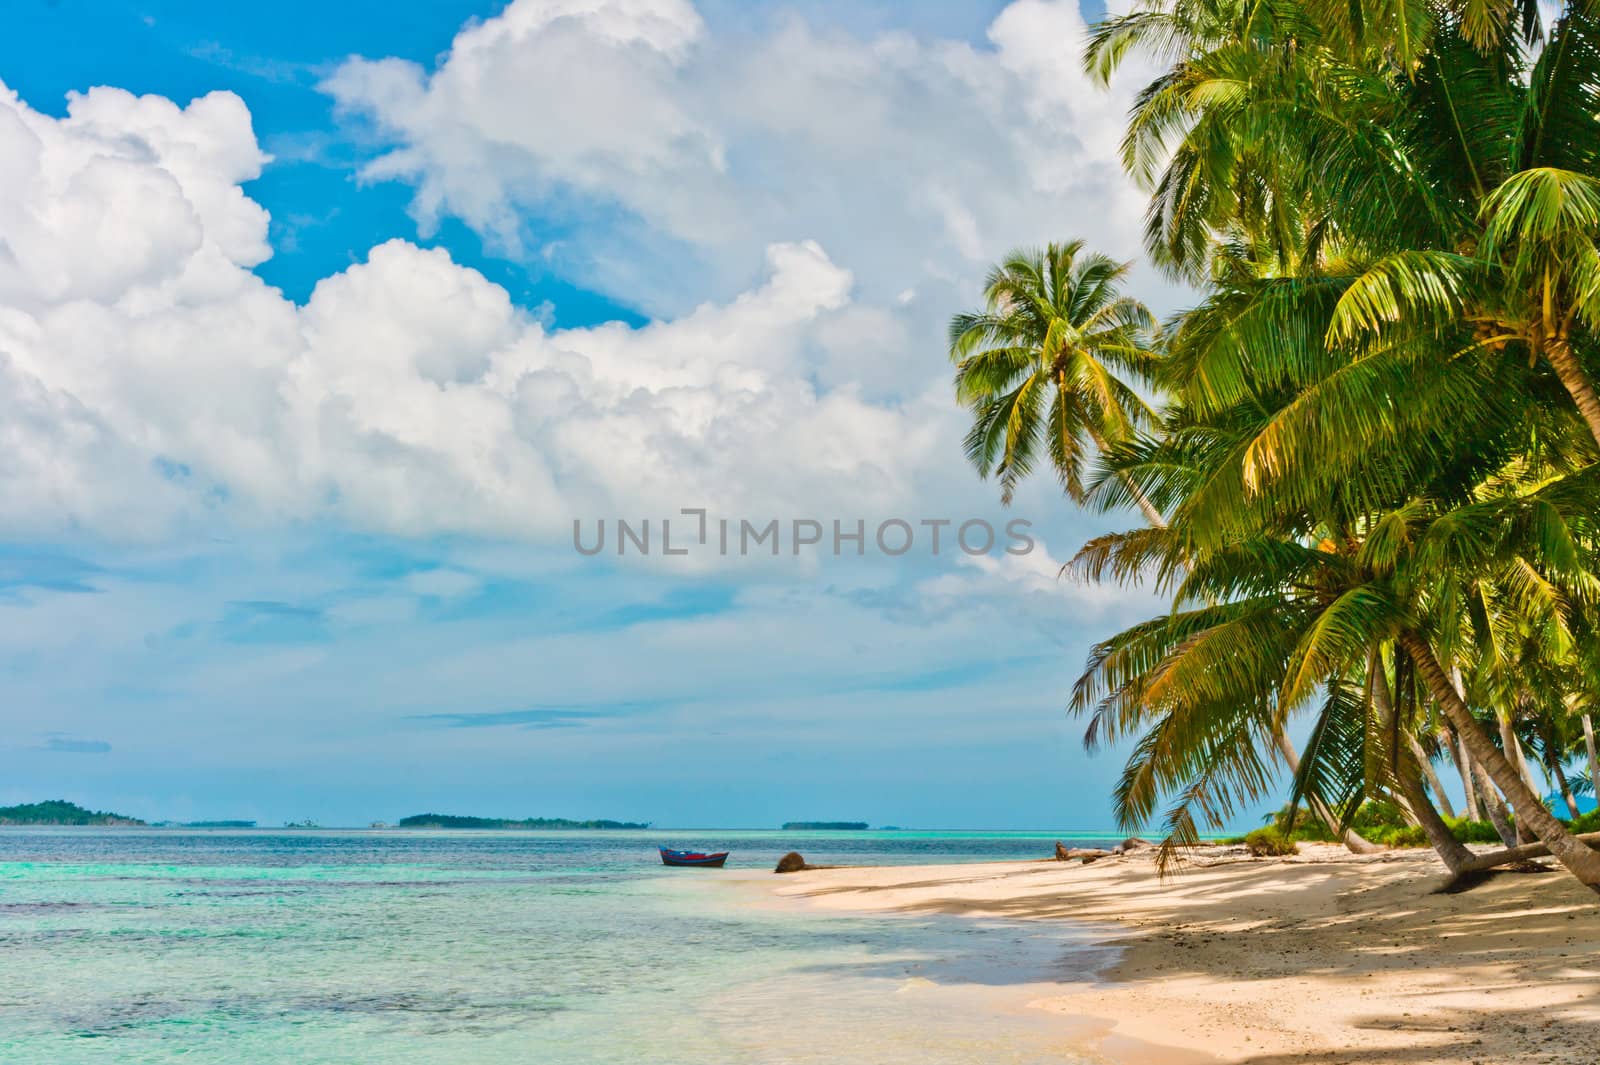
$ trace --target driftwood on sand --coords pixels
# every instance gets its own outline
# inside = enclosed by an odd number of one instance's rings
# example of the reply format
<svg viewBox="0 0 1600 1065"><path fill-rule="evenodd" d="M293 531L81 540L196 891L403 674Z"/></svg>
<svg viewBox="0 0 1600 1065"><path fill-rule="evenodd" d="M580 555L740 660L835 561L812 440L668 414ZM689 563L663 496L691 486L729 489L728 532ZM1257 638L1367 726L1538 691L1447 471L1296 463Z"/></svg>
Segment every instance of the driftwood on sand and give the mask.
<svg viewBox="0 0 1600 1065"><path fill-rule="evenodd" d="M1118 856L1153 847L1154 843L1137 837L1129 837L1111 849L1097 848L1070 848L1060 841L1055 843L1055 861L1070 861L1075 860L1088 864L1101 858Z"/></svg>

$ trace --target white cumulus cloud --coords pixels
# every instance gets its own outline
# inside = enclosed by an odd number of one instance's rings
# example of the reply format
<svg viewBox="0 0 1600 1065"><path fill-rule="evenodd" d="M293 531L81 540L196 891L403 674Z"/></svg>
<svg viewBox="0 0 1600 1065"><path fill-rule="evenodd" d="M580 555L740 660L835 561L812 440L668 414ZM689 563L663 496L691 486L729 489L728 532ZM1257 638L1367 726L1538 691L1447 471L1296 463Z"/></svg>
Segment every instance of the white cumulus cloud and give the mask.
<svg viewBox="0 0 1600 1065"><path fill-rule="evenodd" d="M1017 0L994 21L984 46L891 33L867 39L786 17L754 33L718 34L686 0L517 0L498 17L464 27L436 70L391 59L347 61L326 86L348 112L366 115L394 145L368 173L413 181L424 220L452 213L513 246L551 197L587 205L580 236L563 255L577 274L661 312L655 322L561 330L446 253L393 238L295 303L251 272L270 255L267 213L240 188L269 164L239 97L217 91L186 104L102 87L71 97L65 118L43 115L0 85L0 479L0 520L21 537L71 530L116 538L157 538L173 528L327 523L387 534L564 539L574 517L662 515L693 505L751 518L933 512L988 495L963 468L939 334L948 312L969 302L983 263L1019 240L1082 233L1131 252L1138 202L1114 165L1119 103L1089 89L1077 66L1085 26L1072 3Z"/></svg>
<svg viewBox="0 0 1600 1065"><path fill-rule="evenodd" d="M859 278L865 298L888 300L923 279L967 280L980 264L1018 243L1075 234L1117 254L1136 254L1142 199L1121 174L1117 152L1129 91L1143 80L1131 72L1110 96L1092 86L1079 68L1087 30L1074 0L1017 0L995 18L984 46L891 33L865 39L787 15L755 32L715 32L686 0L516 0L498 17L463 29L436 69L394 59L350 59L324 84L346 114L367 120L393 148L366 168L369 179L401 179L416 184L415 210L426 227L455 215L516 253L541 249L589 283L661 310L695 302L706 287L735 285L760 246L773 241L816 240ZM563 242L526 224L526 209L553 205L588 207L582 241Z"/></svg>

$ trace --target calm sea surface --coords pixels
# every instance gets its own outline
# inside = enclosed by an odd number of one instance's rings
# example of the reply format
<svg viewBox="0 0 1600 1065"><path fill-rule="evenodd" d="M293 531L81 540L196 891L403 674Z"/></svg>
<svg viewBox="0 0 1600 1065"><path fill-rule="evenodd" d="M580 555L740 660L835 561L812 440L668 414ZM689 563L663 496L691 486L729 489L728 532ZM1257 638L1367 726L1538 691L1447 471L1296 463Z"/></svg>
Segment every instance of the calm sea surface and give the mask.
<svg viewBox="0 0 1600 1065"><path fill-rule="evenodd" d="M0 1062L10 1065L97 1063L574 1063L971 1063L1079 1061L1057 1022L1015 1004L1018 983L1081 979L1105 958L1080 930L945 918L835 916L773 905L749 880L791 848L815 862L874 865L1046 857L1055 836L1036 834L657 832L573 833L0 829ZM656 844L733 851L729 871L667 870L653 853Z"/></svg>

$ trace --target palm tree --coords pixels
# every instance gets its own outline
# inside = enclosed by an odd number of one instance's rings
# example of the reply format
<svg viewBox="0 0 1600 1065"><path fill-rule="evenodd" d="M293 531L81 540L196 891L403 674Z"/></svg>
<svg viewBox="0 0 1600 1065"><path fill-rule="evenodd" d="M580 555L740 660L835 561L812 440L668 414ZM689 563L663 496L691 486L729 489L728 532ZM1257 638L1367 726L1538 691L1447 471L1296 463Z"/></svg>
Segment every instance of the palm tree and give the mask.
<svg viewBox="0 0 1600 1065"><path fill-rule="evenodd" d="M1537 838L1582 881L1600 892L1600 857L1551 816L1455 689L1436 651L1472 639L1471 587L1487 577L1511 584L1519 573L1544 588L1564 591L1591 581L1582 554L1571 550L1597 501L1598 486L1580 476L1554 479L1535 492L1454 506L1424 497L1346 527L1323 523L1308 536L1258 535L1205 552L1174 594L1174 610L1097 645L1074 695L1073 710L1091 715L1091 736L1110 738L1132 732L1140 737L1115 797L1123 823L1142 823L1162 792L1177 791L1181 800L1167 818L1174 844L1193 840L1195 808L1218 820L1240 801L1259 797L1263 779L1258 751L1274 722L1306 707L1318 716L1297 788L1348 811L1364 790L1390 779L1406 794L1427 828L1431 811L1407 748L1382 743L1396 717L1362 687L1376 655L1386 654L1446 716ZM1158 559L1145 535L1093 541L1078 560L1095 574L1135 571ZM1441 852L1464 871L1475 859L1441 838ZM1373 776L1375 745L1388 772ZM1185 519L1179 506L1173 528Z"/></svg>
<svg viewBox="0 0 1600 1065"><path fill-rule="evenodd" d="M971 409L974 421L965 441L966 455L982 476L999 478L1003 502L1010 502L1018 482L1033 470L1042 450L1070 498L1082 500L1090 444L1100 451L1129 438L1153 420L1150 406L1123 377L1147 384L1155 356L1148 343L1157 323L1147 308L1119 291L1129 267L1100 254L1086 252L1080 240L1032 251L1015 251L991 272L986 285L984 310L955 316L950 325L950 357L956 364L955 388L958 400ZM1136 502L1151 525L1162 525L1161 514L1141 494Z"/></svg>
<svg viewBox="0 0 1600 1065"><path fill-rule="evenodd" d="M1204 288L1204 299L1169 327L1151 384L1170 399L1160 417L1102 437L1093 483L1085 483L1083 447L1052 456L1073 498L1107 507L1140 504L1153 527L1092 540L1072 564L1091 579L1151 580L1173 597L1172 611L1097 645L1073 699L1095 739L1138 737L1116 796L1125 823L1142 823L1170 793L1169 841L1181 842L1266 786L1274 742L1291 714L1312 713L1313 733L1295 777L1296 798L1349 814L1365 794L1401 794L1453 870L1469 874L1484 863L1456 843L1428 797L1425 741L1447 720L1462 771L1503 828L1502 792L1526 829L1583 881L1600 889L1600 857L1564 829L1537 799L1516 732L1572 706L1588 710L1591 603L1600 602L1600 539L1589 517L1600 497L1600 153L1600 8L1570 2L1545 33L1532 2L1338 5L1309 0L1155 0L1096 29L1085 64L1105 77L1134 49L1156 53L1171 64L1136 100L1123 148L1126 168L1151 194L1145 242L1155 264ZM1001 472L1008 493L1038 447L1017 345L989 344L1017 373L979 390L969 456ZM1003 318L1021 304L1010 294L989 308ZM1536 754L1560 742L1527 733Z"/></svg>
<svg viewBox="0 0 1600 1065"><path fill-rule="evenodd" d="M1407 338L1436 338L1441 327L1468 326L1466 337L1433 358L1516 358L1549 367L1600 444L1600 343L1600 143L1592 124L1600 103L1600 10L1587 2L1569 2L1544 36L1535 4L1402 5L1349 18L1356 8L1279 0L1178 0L1105 21L1096 30L1084 59L1092 75L1108 79L1131 50L1144 50L1176 61L1138 97L1124 144L1124 164L1152 193L1146 243L1155 263L1192 280L1202 276L1207 250L1231 232L1274 247L1286 266L1298 256L1343 288L1331 340L1364 343L1364 358L1415 358Z"/></svg>
<svg viewBox="0 0 1600 1065"><path fill-rule="evenodd" d="M1089 458L1087 443L1092 443L1104 461L1137 440L1140 430L1152 427L1153 412L1135 390L1116 375L1119 370L1148 387L1159 360L1149 341L1156 322L1146 308L1119 293L1128 267L1102 255L1086 253L1080 240L1012 254L989 275L983 311L955 316L951 324L951 358L957 365L956 394L973 411L973 425L965 440L967 456L983 476L999 476L1003 501L1009 503L1019 480L1033 469L1041 444L1070 499L1085 500L1084 474ZM1120 501L1134 503L1154 532L1167 528L1161 510L1131 477L1119 476ZM1351 850L1360 853L1381 850L1344 825L1317 796L1312 807ZM1270 730L1273 745L1293 775L1300 772L1299 754L1281 726Z"/></svg>

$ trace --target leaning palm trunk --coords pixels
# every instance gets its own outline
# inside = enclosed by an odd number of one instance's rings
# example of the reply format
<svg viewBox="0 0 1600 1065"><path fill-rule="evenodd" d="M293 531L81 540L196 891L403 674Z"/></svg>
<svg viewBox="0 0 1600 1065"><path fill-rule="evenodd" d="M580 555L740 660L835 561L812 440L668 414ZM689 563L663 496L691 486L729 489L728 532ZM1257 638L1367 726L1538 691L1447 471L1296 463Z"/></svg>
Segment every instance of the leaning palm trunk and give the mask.
<svg viewBox="0 0 1600 1065"><path fill-rule="evenodd" d="M1150 526L1156 529L1166 529L1168 525L1164 517L1130 475L1123 471L1118 471L1118 478L1129 492L1137 506ZM1090 426L1089 434L1102 456L1108 452L1108 443L1099 431Z"/></svg>
<svg viewBox="0 0 1600 1065"><path fill-rule="evenodd" d="M1455 819L1456 814L1439 778L1432 765L1431 760L1415 738L1410 737L1410 747L1419 768L1439 806L1445 818Z"/></svg>
<svg viewBox="0 0 1600 1065"><path fill-rule="evenodd" d="M1473 764L1464 742L1446 724L1440 723L1439 734L1444 745L1451 753L1462 779L1469 817L1475 820L1483 819L1484 815L1478 801L1477 778L1480 772ZM1450 665L1450 677L1455 690L1465 699L1465 687L1459 664L1453 661ZM1492 799L1492 795L1485 795L1483 807L1487 807Z"/></svg>
<svg viewBox="0 0 1600 1065"><path fill-rule="evenodd" d="M1479 788L1489 820L1505 847L1513 847L1519 844L1518 834L1510 813L1493 782L1483 768L1475 760L1470 762L1474 775L1477 779ZM1462 738L1463 745L1467 742Z"/></svg>
<svg viewBox="0 0 1600 1065"><path fill-rule="evenodd" d="M1572 819L1576 819L1581 815L1574 795L1571 789L1563 768L1558 758L1552 755L1550 759L1550 768L1556 779L1559 791Z"/></svg>
<svg viewBox="0 0 1600 1065"><path fill-rule="evenodd" d="M1476 783L1464 746L1460 745L1458 738L1444 728L1440 728L1438 735L1440 744L1450 755L1460 777L1463 786L1466 808L1465 815L1470 819L1475 821L1484 819L1483 809L1478 802Z"/></svg>
<svg viewBox="0 0 1600 1065"><path fill-rule="evenodd" d="M1520 778L1530 794L1536 794L1537 790L1518 741L1507 717L1497 716L1502 750L1505 757L1515 769L1519 771ZM1518 816L1516 824L1518 842L1524 844L1533 842L1535 838L1525 818L1521 816L1521 802L1515 799L1507 791L1506 796Z"/></svg>
<svg viewBox="0 0 1600 1065"><path fill-rule="evenodd" d="M1474 855L1455 836L1429 800L1420 774L1428 761L1414 737L1409 737L1408 749L1396 749L1391 752L1393 770L1406 806L1415 822L1422 827L1430 842L1453 876L1459 877L1469 869ZM1386 733L1392 731L1395 719L1395 710L1387 678L1380 667L1380 661L1375 650L1368 662L1369 690L1381 730Z"/></svg>
<svg viewBox="0 0 1600 1065"><path fill-rule="evenodd" d="M1545 353L1558 378L1569 393L1596 441L1600 444L1600 397L1576 354L1567 341L1561 340L1548 346Z"/></svg>
<svg viewBox="0 0 1600 1065"><path fill-rule="evenodd" d="M1449 680L1428 642L1413 631L1400 633L1398 640L1413 662L1433 697L1468 745L1469 749L1491 776L1515 808L1519 824L1526 823L1553 855L1582 883L1600 894L1600 854L1573 836L1536 798L1526 786L1521 776L1483 730Z"/></svg>
<svg viewBox="0 0 1600 1065"><path fill-rule="evenodd" d="M1546 856L1551 853L1547 845L1542 842L1516 846L1504 850L1475 855L1469 867L1457 873L1438 890L1453 891L1472 884L1497 867ZM1575 840L1600 852L1600 831L1573 836Z"/></svg>
<svg viewBox="0 0 1600 1065"><path fill-rule="evenodd" d="M1396 773L1413 813L1432 845L1452 875L1458 876L1471 870L1475 857L1472 851L1459 841L1431 802L1424 787L1420 770L1423 763L1412 750L1400 753L1397 759Z"/></svg>

